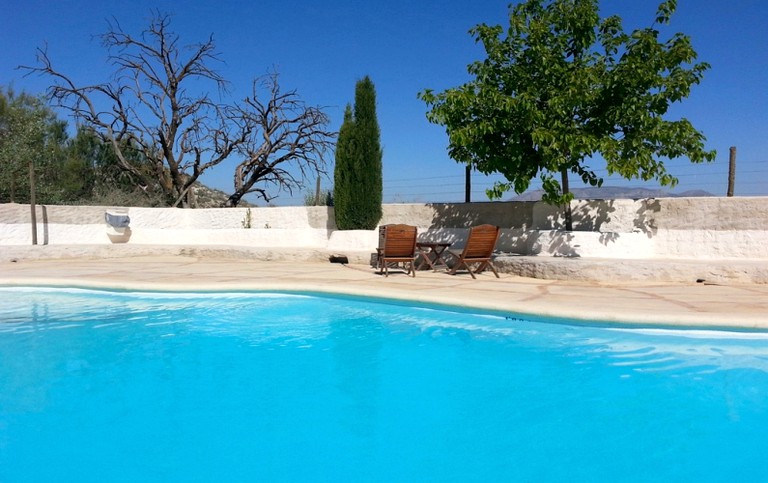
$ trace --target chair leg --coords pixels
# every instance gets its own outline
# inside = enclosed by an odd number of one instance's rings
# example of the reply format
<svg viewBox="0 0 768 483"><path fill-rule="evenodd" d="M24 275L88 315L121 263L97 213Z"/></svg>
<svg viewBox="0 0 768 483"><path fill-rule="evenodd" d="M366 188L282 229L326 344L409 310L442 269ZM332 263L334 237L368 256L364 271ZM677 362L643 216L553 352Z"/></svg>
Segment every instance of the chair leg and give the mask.
<svg viewBox="0 0 768 483"><path fill-rule="evenodd" d="M459 261L450 269L448 273L451 275L455 275L457 270L461 267L463 263L460 261Z"/></svg>
<svg viewBox="0 0 768 483"><path fill-rule="evenodd" d="M469 273L473 279L476 279L476 277L473 271L469 265L466 265Z"/></svg>
<svg viewBox="0 0 768 483"><path fill-rule="evenodd" d="M496 278L500 278L496 268L490 260L481 262L480 263L475 271L475 273L480 273L486 269L486 268L490 268L490 269L494 274Z"/></svg>
<svg viewBox="0 0 768 483"><path fill-rule="evenodd" d="M481 262L477 269L476 269L475 273L480 273L486 269L488 268L493 272L496 277L496 278L500 278L496 268L490 260L486 260L486 261Z"/></svg>
<svg viewBox="0 0 768 483"><path fill-rule="evenodd" d="M496 278L500 278L496 268L494 267L493 263L489 261L488 263L487 261L487 265L492 271L496 277Z"/></svg>
<svg viewBox="0 0 768 483"><path fill-rule="evenodd" d="M450 270L449 274L451 275L455 275L457 270L462 269L460 268L465 267L473 279L476 279L471 267L463 260L459 260L459 262Z"/></svg>

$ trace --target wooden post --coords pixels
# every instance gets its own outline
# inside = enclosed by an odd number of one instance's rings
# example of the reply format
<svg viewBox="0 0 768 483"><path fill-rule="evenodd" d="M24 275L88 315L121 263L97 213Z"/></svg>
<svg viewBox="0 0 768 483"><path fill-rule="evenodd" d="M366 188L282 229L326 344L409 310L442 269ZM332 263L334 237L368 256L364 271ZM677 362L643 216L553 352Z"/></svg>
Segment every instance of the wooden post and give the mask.
<svg viewBox="0 0 768 483"><path fill-rule="evenodd" d="M30 189L31 224L32 230L32 244L36 246L38 242L37 240L36 205L35 187L34 164L33 160L30 158L29 165Z"/></svg>
<svg viewBox="0 0 768 483"><path fill-rule="evenodd" d="M736 146L730 147L729 160L729 173L728 178L727 197L734 197L735 178L736 164Z"/></svg>
<svg viewBox="0 0 768 483"><path fill-rule="evenodd" d="M468 163L465 169L465 202L468 203L471 201L471 167Z"/></svg>
<svg viewBox="0 0 768 483"><path fill-rule="evenodd" d="M321 204L320 195L321 197L320 186L320 178L319 176L317 177L316 186L315 206L320 206Z"/></svg>

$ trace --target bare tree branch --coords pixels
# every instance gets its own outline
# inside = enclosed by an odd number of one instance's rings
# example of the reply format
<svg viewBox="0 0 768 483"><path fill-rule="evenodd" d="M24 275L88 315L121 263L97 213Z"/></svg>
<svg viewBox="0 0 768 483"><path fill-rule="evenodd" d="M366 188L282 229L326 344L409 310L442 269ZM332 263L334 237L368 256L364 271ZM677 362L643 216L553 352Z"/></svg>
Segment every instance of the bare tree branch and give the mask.
<svg viewBox="0 0 768 483"><path fill-rule="evenodd" d="M240 131L250 133L245 142L235 148L245 159L236 168L234 179L235 191L226 202L227 206L236 206L245 194L255 193L267 201L272 199L263 185L271 185L292 193L294 189L303 187L303 181L311 175L326 174L326 155L333 146L336 133L328 130L329 118L319 107L306 106L295 91L280 92L277 73L272 73L253 81L253 96L245 99L244 103L233 114L241 122Z"/></svg>
<svg viewBox="0 0 768 483"><path fill-rule="evenodd" d="M210 66L219 60L212 35L203 43L190 46L179 46L179 36L169 30L171 17L155 11L148 27L138 38L124 32L115 18L110 22L108 31L99 37L103 46L108 50L108 59L116 69L111 83L81 86L54 68L45 49L38 49L38 65L33 67L22 66L26 71L52 77L54 85L49 88L48 94L54 105L69 110L77 120L90 126L113 146L121 167L137 177L144 185L161 190L167 199L184 204L185 194L205 170L221 162L236 151L248 138L253 126L232 116L230 110L213 102L206 94L191 94L185 87L204 81L212 82L221 93L227 91L227 81ZM124 155L123 150L127 144L138 146L145 159L140 160ZM107 110L98 110L103 105L109 106Z"/></svg>

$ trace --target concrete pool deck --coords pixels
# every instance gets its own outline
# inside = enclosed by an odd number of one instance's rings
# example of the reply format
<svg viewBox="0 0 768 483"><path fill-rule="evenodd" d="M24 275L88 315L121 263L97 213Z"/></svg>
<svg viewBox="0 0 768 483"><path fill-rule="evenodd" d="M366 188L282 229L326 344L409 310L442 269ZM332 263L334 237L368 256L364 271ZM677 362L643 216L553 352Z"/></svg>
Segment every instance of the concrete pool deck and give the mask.
<svg viewBox="0 0 768 483"><path fill-rule="evenodd" d="M366 265L275 261L268 262L237 259L184 256L137 256L128 258L91 258L0 261L0 286L53 286L132 290L211 291L251 290L272 291L305 291L381 297L502 311L515 315L535 315L593 321L653 325L691 326L717 328L768 329L768 284L732 284L649 282L593 282L533 279L502 273L498 280L489 272L481 273L475 281L466 273L452 276L442 272L419 271L414 279L395 269L387 278Z"/></svg>

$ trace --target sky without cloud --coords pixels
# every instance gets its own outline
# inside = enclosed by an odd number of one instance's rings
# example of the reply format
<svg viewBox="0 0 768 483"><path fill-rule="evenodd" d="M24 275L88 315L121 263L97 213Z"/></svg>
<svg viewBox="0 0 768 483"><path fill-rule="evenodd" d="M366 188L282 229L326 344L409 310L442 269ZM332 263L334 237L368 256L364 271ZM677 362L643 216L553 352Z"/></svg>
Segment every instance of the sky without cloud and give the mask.
<svg viewBox="0 0 768 483"><path fill-rule="evenodd" d="M483 57L482 47L476 45L467 30L479 23L506 24L508 1L392 0L383 3L344 0L273 2L135 0L131 2L108 0L50 1L29 0L5 5L0 20L0 84L35 94L43 93L50 80L16 71L18 65L35 65L35 48L46 45L55 67L83 85L106 81L112 69L106 64L106 53L93 36L107 31L107 19L115 17L125 31L134 34L146 27L153 8L173 16L171 29L181 35L181 44L201 43L212 33L224 63L217 70L231 82L233 100L250 94L252 79L276 67L283 90L295 89L308 104L325 106L335 131L340 127L345 104L353 101L355 81L368 74L376 85L384 158L384 202L418 202L463 201L463 167L447 157L447 137L442 127L429 124L425 117L426 105L415 96L424 88L443 90L467 82L466 65ZM717 195L725 195L729 146L738 146L737 195L768 195L768 2L761 0L680 0L669 31L689 34L701 60L713 65L689 98L670 112L674 118L686 117L707 136L707 147L719 151L714 165L700 167L681 160L667 165L680 180L677 190L705 189ZM648 26L653 20L658 0L602 0L601 15L621 15L626 30ZM234 162L221 165L202 178L206 184L230 192ZM473 201L485 200L484 190L494 179L474 176ZM276 200L277 204L302 204L303 193L283 194ZM606 185L644 186L636 181L606 180ZM332 179L325 179L322 186L330 188Z"/></svg>

